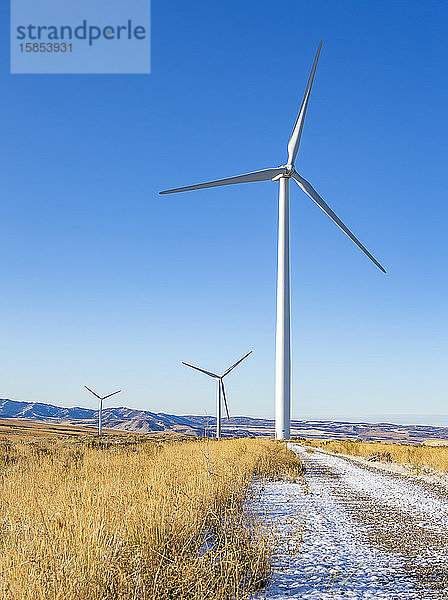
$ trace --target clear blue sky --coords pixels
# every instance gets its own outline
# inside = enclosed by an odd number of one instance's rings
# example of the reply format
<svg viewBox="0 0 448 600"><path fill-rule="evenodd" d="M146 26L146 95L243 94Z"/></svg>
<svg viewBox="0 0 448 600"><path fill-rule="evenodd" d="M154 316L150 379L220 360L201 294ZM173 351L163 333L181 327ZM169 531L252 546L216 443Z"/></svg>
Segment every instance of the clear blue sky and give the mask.
<svg viewBox="0 0 448 600"><path fill-rule="evenodd" d="M295 417L340 418L398 415L395 419L447 422L448 205L446 188L448 79L447 2L432 1L262 1L210 3L153 0L151 75L9 75L9 16L2 4L0 125L2 199L0 281L0 397L67 405L95 405L81 387L86 384L105 394L120 386L126 391L115 403L162 412L215 414L214 382L180 365L182 359L219 371L253 348L254 354L227 379L232 413L273 415L277 186L269 182L161 197L159 190L281 164L285 162L287 143L319 39L324 43L296 167L389 271L385 277L297 187L292 188L291 216L293 364L293 410Z"/></svg>

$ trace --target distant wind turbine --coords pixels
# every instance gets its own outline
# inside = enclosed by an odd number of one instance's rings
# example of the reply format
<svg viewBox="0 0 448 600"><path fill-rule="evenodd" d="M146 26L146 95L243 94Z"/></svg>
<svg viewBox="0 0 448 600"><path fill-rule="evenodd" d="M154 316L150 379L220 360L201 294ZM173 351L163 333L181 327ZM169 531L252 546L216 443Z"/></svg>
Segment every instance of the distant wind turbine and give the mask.
<svg viewBox="0 0 448 600"><path fill-rule="evenodd" d="M84 386L88 391L92 393L95 397L99 399L99 408L98 429L98 435L101 436L102 432L102 411L103 401L108 398L112 396L121 392L123 390L119 390L107 395L102 397L98 395L98 394L88 387Z"/></svg>
<svg viewBox="0 0 448 600"><path fill-rule="evenodd" d="M245 355L230 367L221 375L216 374L198 367L182 361L182 364L201 372L217 380L217 406L216 429L216 438L221 438L221 421L222 403L222 399L224 400L227 416L230 419L226 394L223 379L237 366L252 353L252 350Z"/></svg>
<svg viewBox="0 0 448 600"><path fill-rule="evenodd" d="M288 159L285 165L190 186L161 191L160 194L166 194L241 183L271 180L279 182L278 262L277 281L276 355L275 376L275 422L277 439L288 439L290 435L291 391L290 313L289 218L289 180L293 179L297 184L374 263L381 271L386 272L382 266L344 224L320 196L308 181L298 174L294 165L299 148L307 108L322 43L320 42L308 81L300 108L288 146Z"/></svg>

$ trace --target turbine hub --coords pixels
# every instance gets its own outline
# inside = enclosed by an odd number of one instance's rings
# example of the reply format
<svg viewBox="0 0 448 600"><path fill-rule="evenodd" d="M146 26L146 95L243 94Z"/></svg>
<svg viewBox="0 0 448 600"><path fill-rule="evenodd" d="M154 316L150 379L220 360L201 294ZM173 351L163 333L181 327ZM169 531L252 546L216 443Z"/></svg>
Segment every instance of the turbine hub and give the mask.
<svg viewBox="0 0 448 600"><path fill-rule="evenodd" d="M294 165L290 164L286 164L281 167L278 167L284 169L284 172L278 175L271 180L273 181L278 181L282 178L291 178L295 172Z"/></svg>

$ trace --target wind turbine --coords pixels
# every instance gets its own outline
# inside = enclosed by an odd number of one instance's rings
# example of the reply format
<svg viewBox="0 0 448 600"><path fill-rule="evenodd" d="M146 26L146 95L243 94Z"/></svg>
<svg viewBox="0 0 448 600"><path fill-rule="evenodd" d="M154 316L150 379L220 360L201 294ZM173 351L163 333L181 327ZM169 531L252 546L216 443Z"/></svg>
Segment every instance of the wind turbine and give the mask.
<svg viewBox="0 0 448 600"><path fill-rule="evenodd" d="M103 401L108 398L112 396L121 392L123 390L119 390L107 395L102 397L98 395L98 394L88 387L84 386L88 391L92 393L95 397L99 399L99 409L98 430L98 435L101 436L102 432L102 409Z"/></svg>
<svg viewBox="0 0 448 600"><path fill-rule="evenodd" d="M275 379L275 419L277 439L288 439L290 435L291 389L290 313L289 218L289 179L293 180L373 262L381 271L386 272L382 266L345 225L321 197L308 181L297 172L294 165L299 148L306 113L318 60L322 45L321 41L317 51L301 105L288 145L288 157L286 165L270 168L231 177L194 185L162 191L161 194L166 194L241 183L272 180L279 182L278 256L277 287L276 348Z"/></svg>
<svg viewBox="0 0 448 600"><path fill-rule="evenodd" d="M227 416L230 419L228 406L223 379L237 366L252 353L252 350L245 355L230 367L221 375L216 374L198 367L182 361L182 364L201 372L217 380L217 406L216 429L216 438L221 438L221 425L222 399L224 400Z"/></svg>

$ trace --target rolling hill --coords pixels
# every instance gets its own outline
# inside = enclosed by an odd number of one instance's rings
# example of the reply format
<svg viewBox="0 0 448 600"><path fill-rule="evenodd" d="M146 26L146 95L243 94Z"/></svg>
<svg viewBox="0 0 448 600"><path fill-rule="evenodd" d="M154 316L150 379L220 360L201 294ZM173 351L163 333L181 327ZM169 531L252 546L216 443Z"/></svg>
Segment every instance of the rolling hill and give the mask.
<svg viewBox="0 0 448 600"><path fill-rule="evenodd" d="M332 421L305 421L293 420L292 425L292 435L297 437L333 439L356 439L378 441L392 441L404 443L429 443L448 439L448 427L441 427L422 425L399 425L387 423L356 423ZM123 407L110 407L103 409L103 424L106 429L146 434L146 433L169 432L196 435L212 435L215 424L215 417L195 415L174 415L161 412L154 412ZM23 402L0 398L0 418L28 420L85 427L95 427L98 417L98 411L90 408L74 407L69 408L36 402ZM223 420L223 436L255 436L272 437L274 433L274 420L241 416L236 416Z"/></svg>

